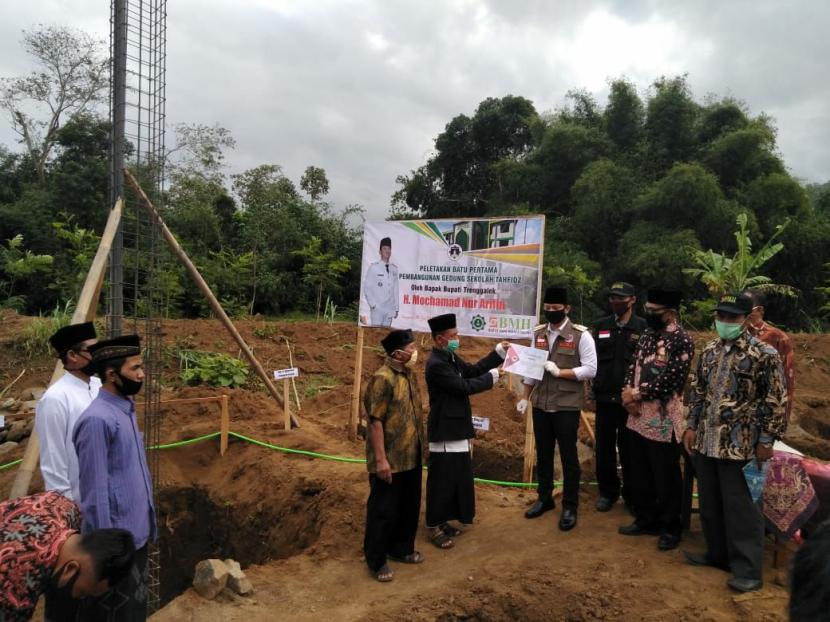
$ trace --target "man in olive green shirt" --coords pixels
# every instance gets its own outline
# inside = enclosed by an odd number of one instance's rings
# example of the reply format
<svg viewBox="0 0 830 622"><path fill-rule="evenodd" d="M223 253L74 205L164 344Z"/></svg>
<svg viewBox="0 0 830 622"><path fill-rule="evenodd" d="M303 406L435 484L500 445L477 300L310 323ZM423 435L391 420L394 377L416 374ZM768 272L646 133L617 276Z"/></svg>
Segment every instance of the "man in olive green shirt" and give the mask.
<svg viewBox="0 0 830 622"><path fill-rule="evenodd" d="M396 330L389 333L381 342L387 354L384 364L377 370L368 383L364 399L364 403L369 419L366 451L370 485L364 542L364 553L370 571L381 582L391 581L394 576L386 560L413 564L422 562L424 557L413 548L419 519L421 497L423 430L421 414L421 402L416 381L412 370L417 360L417 351L411 330Z"/></svg>

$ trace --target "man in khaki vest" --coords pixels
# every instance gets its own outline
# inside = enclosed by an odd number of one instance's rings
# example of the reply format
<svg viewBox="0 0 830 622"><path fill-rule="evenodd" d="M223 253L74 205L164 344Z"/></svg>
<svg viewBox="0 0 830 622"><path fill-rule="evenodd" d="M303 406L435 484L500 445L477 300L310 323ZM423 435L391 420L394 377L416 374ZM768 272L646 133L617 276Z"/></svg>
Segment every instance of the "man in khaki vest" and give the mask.
<svg viewBox="0 0 830 622"><path fill-rule="evenodd" d="M525 514L526 518L534 518L555 507L552 496L554 474L553 461L555 446L558 440L564 483L562 513L559 522L559 529L566 532L576 526L579 485L581 473L577 450L577 433L580 411L583 404L583 384L596 376L597 360L594 340L586 327L573 324L568 318L570 307L567 303L567 292L564 288L548 287L545 293L543 309L547 322L534 333L534 347L545 349L549 352L542 381L524 378L523 397L517 405L517 411L524 414L532 397L534 433L537 457L538 499Z"/></svg>

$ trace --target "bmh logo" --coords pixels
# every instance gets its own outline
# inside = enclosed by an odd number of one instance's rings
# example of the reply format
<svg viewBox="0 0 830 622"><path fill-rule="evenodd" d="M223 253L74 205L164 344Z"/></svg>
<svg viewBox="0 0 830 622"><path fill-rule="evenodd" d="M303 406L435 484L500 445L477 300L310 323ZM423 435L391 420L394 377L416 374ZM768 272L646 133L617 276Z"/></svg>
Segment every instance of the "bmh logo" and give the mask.
<svg viewBox="0 0 830 622"><path fill-rule="evenodd" d="M470 325L472 329L478 332L483 331L487 323L484 317L480 315L476 315L472 317Z"/></svg>
<svg viewBox="0 0 830 622"><path fill-rule="evenodd" d="M459 244L455 243L449 246L447 251L450 259L454 261L458 261L461 256L462 252L462 248Z"/></svg>

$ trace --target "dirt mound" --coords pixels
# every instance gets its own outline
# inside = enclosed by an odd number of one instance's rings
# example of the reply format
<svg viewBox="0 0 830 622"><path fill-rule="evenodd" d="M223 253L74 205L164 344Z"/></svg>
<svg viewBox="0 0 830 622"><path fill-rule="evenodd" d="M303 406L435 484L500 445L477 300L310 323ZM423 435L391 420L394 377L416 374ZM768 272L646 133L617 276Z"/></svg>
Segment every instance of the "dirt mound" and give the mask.
<svg viewBox="0 0 830 622"><path fill-rule="evenodd" d="M276 618L357 620L383 617L394 620L688 620L783 619L787 594L768 578L762 597L746 606L734 600L723 584L724 574L687 567L678 552L659 554L652 539L620 538L615 529L631 519L618 504L606 515L592 511L597 489L583 485L578 528L564 535L555 528L558 511L532 522L521 516L536 494L532 491L484 485L477 487L478 516L475 524L449 553L431 548L422 532L416 545L428 556L423 567L394 566L398 579L384 587L369 580L361 554L367 482L365 466L284 453L232 438L228 452L220 458L217 438L161 451L158 483L163 597L165 601L187 590L156 616L160 620L270 620ZM363 457L365 443L347 438L357 330L353 325L304 322L270 322L256 319L236 323L268 371L289 366L291 362L301 370L295 387L302 404L299 429L283 430L283 412L255 378L239 390L182 386L176 353L181 349L209 350L239 356L238 348L214 320L164 321L165 363L163 400L225 395L230 397L231 430L269 444L338 456ZM830 459L830 399L825 394L830 375L830 335L796 335L798 395L786 441L811 455ZM511 481L521 479L526 419L515 411L515 401L502 380L496 390L472 397L473 414L490 419L490 431L478 433L474 446L475 474L482 478ZM196 562L211 557L239 559L255 587L254 598L205 602L188 589ZM24 387L47 382L55 362L50 356L24 361L12 344L31 319L8 313L0 323L0 391L25 368L24 378L8 394L13 397ZM219 431L218 404L163 404L162 444L196 438ZM362 375L364 383L384 359L378 343L385 331L371 330L367 333ZM473 362L491 350L492 341L463 337L462 356ZM694 550L703 550L697 518L685 544ZM589 447L582 445L584 480L592 475ZM7 491L16 470L0 470L0 487ZM422 360L431 348L429 335L417 335ZM26 445L22 444L4 457L4 462L21 457ZM43 487L38 473L31 489ZM579 440L591 443L584 427ZM417 376L426 399L423 374ZM285 339L293 348L291 361ZM697 335L700 346L708 336Z"/></svg>

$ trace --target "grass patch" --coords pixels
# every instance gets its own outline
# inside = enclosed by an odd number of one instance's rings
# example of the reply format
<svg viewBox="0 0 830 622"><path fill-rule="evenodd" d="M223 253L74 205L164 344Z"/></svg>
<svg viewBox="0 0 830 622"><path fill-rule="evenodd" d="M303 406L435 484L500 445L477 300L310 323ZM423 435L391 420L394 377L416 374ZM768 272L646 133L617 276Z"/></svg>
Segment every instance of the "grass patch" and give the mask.
<svg viewBox="0 0 830 622"><path fill-rule="evenodd" d="M326 374L319 375L306 376L307 379L303 387L303 396L306 398L313 398L325 391L333 389L341 384L337 378Z"/></svg>
<svg viewBox="0 0 830 622"><path fill-rule="evenodd" d="M70 324L74 310L74 303L70 300L62 307L58 306L47 315L41 314L36 318L17 336L13 342L15 349L21 352L27 360L46 355L53 354L49 339L57 330Z"/></svg>

